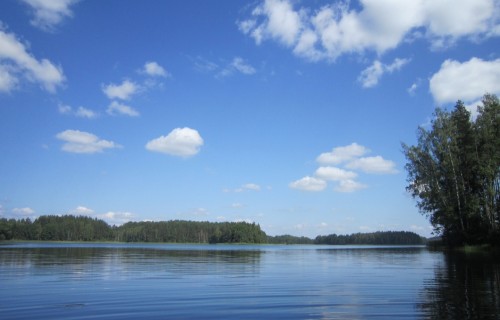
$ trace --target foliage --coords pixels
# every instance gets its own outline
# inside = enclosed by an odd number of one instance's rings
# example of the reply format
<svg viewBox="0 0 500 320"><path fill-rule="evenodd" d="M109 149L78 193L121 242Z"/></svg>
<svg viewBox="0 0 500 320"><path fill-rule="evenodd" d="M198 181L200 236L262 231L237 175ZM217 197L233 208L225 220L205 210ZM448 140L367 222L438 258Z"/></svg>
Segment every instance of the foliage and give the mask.
<svg viewBox="0 0 500 320"><path fill-rule="evenodd" d="M449 112L441 109L437 109L429 131L421 127L417 131L417 143L414 147L403 144L403 151L407 159L406 169L408 174L408 183L407 190L417 201L417 205L421 212L429 218L437 234L442 235L445 241L451 245L494 243L500 239L500 103L495 95L484 95L483 100L483 107L479 108L479 114L475 120L471 120L471 116L462 102L458 101L453 111Z"/></svg>
<svg viewBox="0 0 500 320"><path fill-rule="evenodd" d="M378 231L380 232L368 233L359 233L348 235L340 235L332 234L324 236L317 236L314 240L314 244L341 245L410 245L423 244L425 240L415 233L406 231L388 231L384 232Z"/></svg>
<svg viewBox="0 0 500 320"><path fill-rule="evenodd" d="M270 244L313 244L314 242L313 240L307 237L300 237L289 235L279 235L275 236L268 236L266 241Z"/></svg>

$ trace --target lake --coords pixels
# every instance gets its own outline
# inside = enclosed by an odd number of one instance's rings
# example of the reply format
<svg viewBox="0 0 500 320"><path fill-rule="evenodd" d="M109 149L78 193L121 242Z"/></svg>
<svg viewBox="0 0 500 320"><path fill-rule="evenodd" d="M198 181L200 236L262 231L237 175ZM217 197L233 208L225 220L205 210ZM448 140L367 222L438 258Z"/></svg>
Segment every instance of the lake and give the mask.
<svg viewBox="0 0 500 320"><path fill-rule="evenodd" d="M9 243L0 245L0 319L278 319L497 319L500 312L500 263L498 257L483 255L450 254L421 247L258 245L201 245L78 243Z"/></svg>

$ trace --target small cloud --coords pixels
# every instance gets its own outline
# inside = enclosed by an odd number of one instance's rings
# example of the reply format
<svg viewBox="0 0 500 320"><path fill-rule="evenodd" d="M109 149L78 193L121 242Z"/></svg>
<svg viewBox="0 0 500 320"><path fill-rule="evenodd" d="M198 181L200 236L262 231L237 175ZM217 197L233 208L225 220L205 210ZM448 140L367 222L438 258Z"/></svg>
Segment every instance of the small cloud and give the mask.
<svg viewBox="0 0 500 320"><path fill-rule="evenodd" d="M320 167L316 170L315 175L319 178L324 179L322 180L339 181L353 179L357 177L357 173L350 171L344 170L339 168L328 166L326 167Z"/></svg>
<svg viewBox="0 0 500 320"><path fill-rule="evenodd" d="M90 154L94 153L101 152L106 149L119 148L121 146L111 141L104 140L95 135L94 134L77 130L67 130L57 134L56 138L65 142L63 143L62 150L67 152L74 153L85 153Z"/></svg>
<svg viewBox="0 0 500 320"><path fill-rule="evenodd" d="M240 72L247 75L251 75L255 73L256 72L255 68L254 68L243 60L243 59L239 57L235 57L231 63L231 67Z"/></svg>
<svg viewBox="0 0 500 320"><path fill-rule="evenodd" d="M384 159L380 156L375 156L373 157L366 157L353 160L346 165L347 168L352 169L357 169L361 170L366 173L387 174L393 174L399 172L395 169L396 165L393 161Z"/></svg>
<svg viewBox="0 0 500 320"><path fill-rule="evenodd" d="M308 176L305 177L290 183L289 186L290 188L299 190L316 192L321 191L322 191L327 187L327 183L324 180Z"/></svg>
<svg viewBox="0 0 500 320"><path fill-rule="evenodd" d="M161 136L148 142L145 146L147 150L182 157L189 157L197 154L204 142L197 130L185 127L186 128L177 128L173 130L166 136Z"/></svg>
<svg viewBox="0 0 500 320"><path fill-rule="evenodd" d="M112 101L110 105L108 107L106 111L109 115L126 115L131 117L135 117L139 116L139 112L137 111L133 108L129 106L122 103L120 103L116 101Z"/></svg>
<svg viewBox="0 0 500 320"><path fill-rule="evenodd" d="M94 212L95 211L91 209L83 206L79 206L73 210L72 209L72 213L80 215L92 215Z"/></svg>
<svg viewBox="0 0 500 320"><path fill-rule="evenodd" d="M60 24L66 18L70 18L73 14L70 7L79 1L77 0L59 0L55 1L47 0L21 0L25 3L30 6L32 10L33 18L30 22L34 26L41 29L41 30L50 32L54 31L56 26Z"/></svg>
<svg viewBox="0 0 500 320"><path fill-rule="evenodd" d="M129 212L116 212L110 211L106 213L101 215L97 216L102 219L111 225L121 225L128 222L132 220L134 216L134 214Z"/></svg>
<svg viewBox="0 0 500 320"><path fill-rule="evenodd" d="M4 92L8 93L12 91L17 86L19 81L18 80L14 74L14 71L11 66L5 65L0 65L0 92Z"/></svg>
<svg viewBox="0 0 500 320"><path fill-rule="evenodd" d="M243 184L242 188L247 190L260 191L261 187L259 185L252 183L248 183L244 185Z"/></svg>
<svg viewBox="0 0 500 320"><path fill-rule="evenodd" d="M12 211L14 214L22 216L29 216L35 213L36 212L32 209L28 207L23 207L25 208L13 208Z"/></svg>
<svg viewBox="0 0 500 320"><path fill-rule="evenodd" d="M240 203L233 203L232 205L231 203L231 208L237 209L245 207L244 206L244 205Z"/></svg>
<svg viewBox="0 0 500 320"><path fill-rule="evenodd" d="M414 82L407 90L407 91L411 96L415 95L415 91L416 91L419 85L417 82Z"/></svg>
<svg viewBox="0 0 500 320"><path fill-rule="evenodd" d="M131 96L135 94L140 90L140 86L135 83L128 80L124 80L121 84L117 85L113 84L105 85L102 86L102 89L105 95L110 99L114 99L129 100Z"/></svg>
<svg viewBox="0 0 500 320"><path fill-rule="evenodd" d="M364 70L363 70L358 79L361 83L364 88L370 88L376 86L384 73L391 73L399 70L406 64L411 60L409 59L403 59L397 58L390 64L382 64L379 60L374 61L372 65Z"/></svg>
<svg viewBox="0 0 500 320"><path fill-rule="evenodd" d="M155 77L168 77L169 73L161 66L156 62L146 62L142 71L144 73L150 76Z"/></svg>

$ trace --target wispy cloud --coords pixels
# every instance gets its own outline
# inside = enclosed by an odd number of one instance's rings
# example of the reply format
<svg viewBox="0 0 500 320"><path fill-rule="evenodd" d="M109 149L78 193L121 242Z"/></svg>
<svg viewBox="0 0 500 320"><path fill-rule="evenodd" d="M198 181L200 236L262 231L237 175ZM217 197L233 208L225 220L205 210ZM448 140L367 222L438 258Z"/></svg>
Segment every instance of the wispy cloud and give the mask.
<svg viewBox="0 0 500 320"><path fill-rule="evenodd" d="M27 48L14 34L3 31L0 24L0 91L5 92L11 92L21 83L21 79L27 81L39 83L45 90L54 93L57 87L63 85L65 78L61 67L55 65L47 59L38 60L33 55L28 52Z"/></svg>
<svg viewBox="0 0 500 320"><path fill-rule="evenodd" d="M64 19L72 17L73 15L71 8L79 0L20 0L30 6L33 16L31 23L32 25L45 31L54 31L57 25L61 24Z"/></svg>
<svg viewBox="0 0 500 320"><path fill-rule="evenodd" d="M146 62L142 70L141 69L142 73L146 74L153 77L167 77L171 75L160 65L156 62L152 61L150 62Z"/></svg>
<svg viewBox="0 0 500 320"><path fill-rule="evenodd" d="M116 101L112 101L108 107L106 111L109 115L124 115L132 117L136 117L140 115L139 112L130 106L124 104Z"/></svg>
<svg viewBox="0 0 500 320"><path fill-rule="evenodd" d="M61 104L59 104L58 109L59 113L66 115L71 115L82 118L93 119L97 117L98 117L98 113L90 109L81 106L74 110L74 108L69 105Z"/></svg>
<svg viewBox="0 0 500 320"><path fill-rule="evenodd" d="M360 77L359 75L358 80L364 88L369 88L373 87L377 85L381 77L386 73L391 73L399 70L406 64L411 60L409 59L403 59L397 58L390 64L384 64L377 60L373 62L373 64L361 72Z"/></svg>

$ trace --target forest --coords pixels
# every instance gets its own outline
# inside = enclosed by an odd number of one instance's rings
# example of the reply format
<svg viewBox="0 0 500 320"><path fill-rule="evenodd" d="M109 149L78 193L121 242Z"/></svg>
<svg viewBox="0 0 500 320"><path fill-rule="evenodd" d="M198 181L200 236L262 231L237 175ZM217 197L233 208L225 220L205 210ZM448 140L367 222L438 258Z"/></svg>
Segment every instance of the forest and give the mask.
<svg viewBox="0 0 500 320"><path fill-rule="evenodd" d="M433 226L437 235L442 237L446 244L454 246L492 244L500 246L500 103L496 95L485 95L482 100L482 106L478 108L478 114L473 117L464 104L459 100L453 110L449 111L437 108L429 127L418 127L416 145L403 145L403 151L407 161L405 168L407 172L407 190L417 202L417 207L429 220Z"/></svg>
<svg viewBox="0 0 500 320"><path fill-rule="evenodd" d="M0 240L65 241L101 241L134 242L192 243L205 243L214 244L218 243L283 244L329 244L333 245L342 244L422 244L425 239L412 232L391 232L361 233L350 235L338 235L318 236L314 240L307 237L298 237L289 235L273 236L267 236L258 224L242 222L206 222L174 220L170 221L148 222L129 222L119 226L111 226L102 220L85 216L63 215L43 215L33 221L29 219L0 219Z"/></svg>

